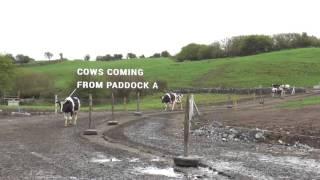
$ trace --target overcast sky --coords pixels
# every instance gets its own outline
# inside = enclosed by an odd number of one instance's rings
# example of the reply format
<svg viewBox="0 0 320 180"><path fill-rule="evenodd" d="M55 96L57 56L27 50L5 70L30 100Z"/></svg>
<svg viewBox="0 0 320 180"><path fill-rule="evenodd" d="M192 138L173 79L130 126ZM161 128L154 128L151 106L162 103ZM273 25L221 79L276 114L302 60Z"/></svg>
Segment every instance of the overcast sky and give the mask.
<svg viewBox="0 0 320 180"><path fill-rule="evenodd" d="M58 58L58 53L62 52L68 59L83 58L85 54L90 54L93 59L98 55L133 52L138 55L143 54L148 56L166 49L173 54L177 53L181 47L192 42L209 44L214 41L237 35L254 34L270 34L289 32L303 32L320 37L320 25L319 21L320 13L320 4L318 0L222 0L218 1L212 0L0 0L0 8L0 53L25 54L37 59L44 59L44 52L49 51L54 54L54 58Z"/></svg>

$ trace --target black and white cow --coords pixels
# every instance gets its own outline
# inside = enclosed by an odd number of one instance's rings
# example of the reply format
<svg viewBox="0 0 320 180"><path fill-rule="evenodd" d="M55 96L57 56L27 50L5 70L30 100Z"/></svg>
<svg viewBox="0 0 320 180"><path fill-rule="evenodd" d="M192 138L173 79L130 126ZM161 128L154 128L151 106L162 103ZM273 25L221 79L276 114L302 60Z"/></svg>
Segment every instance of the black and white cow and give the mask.
<svg viewBox="0 0 320 180"><path fill-rule="evenodd" d="M288 84L284 84L280 85L276 84L272 84L272 97L276 96L274 95L277 94L281 97L290 89L290 85Z"/></svg>
<svg viewBox="0 0 320 180"><path fill-rule="evenodd" d="M64 113L65 122L65 126L72 125L70 124L76 125L77 121L77 114L80 109L80 102L79 98L75 97L67 97L64 101L60 101L56 102L58 103L60 107L60 111ZM72 122L73 119L73 124ZM69 123L68 121L69 119Z"/></svg>
<svg viewBox="0 0 320 180"><path fill-rule="evenodd" d="M161 98L162 103L165 104L165 111L167 110L168 106L172 105L172 111L174 110L175 104L180 104L181 108L181 110L183 109L182 106L182 102L183 94L175 93L169 92L171 93L167 93L163 96Z"/></svg>
<svg viewBox="0 0 320 180"><path fill-rule="evenodd" d="M280 85L276 84L272 84L272 97L274 97L276 93L277 94L280 96L281 96L282 92L281 88L280 90Z"/></svg>

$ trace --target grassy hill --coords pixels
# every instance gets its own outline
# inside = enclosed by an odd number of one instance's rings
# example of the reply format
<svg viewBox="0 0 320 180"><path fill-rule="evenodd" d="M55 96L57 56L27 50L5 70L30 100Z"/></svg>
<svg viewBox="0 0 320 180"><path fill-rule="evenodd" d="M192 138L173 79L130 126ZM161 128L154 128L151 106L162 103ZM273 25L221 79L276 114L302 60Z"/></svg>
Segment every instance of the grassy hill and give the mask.
<svg viewBox="0 0 320 180"><path fill-rule="evenodd" d="M301 49L288 50L243 57L229 58L225 58L209 60L180 62L179 63L167 58L148 59L138 60L127 60L104 62L96 62L70 61L53 64L22 67L22 69L49 74L55 79L55 86L58 88L63 88L71 82L77 68L144 68L145 79L150 80L166 80L170 88L189 87L256 87L260 85L267 86L277 83L285 83L297 86L301 86L310 87L320 82L320 48L303 48Z"/></svg>

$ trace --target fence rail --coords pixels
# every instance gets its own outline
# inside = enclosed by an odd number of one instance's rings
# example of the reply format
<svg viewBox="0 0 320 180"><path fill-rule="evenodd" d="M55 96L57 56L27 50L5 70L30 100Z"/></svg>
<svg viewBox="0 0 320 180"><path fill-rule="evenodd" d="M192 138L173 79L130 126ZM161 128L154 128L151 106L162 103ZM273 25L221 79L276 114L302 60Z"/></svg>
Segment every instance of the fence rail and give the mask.
<svg viewBox="0 0 320 180"><path fill-rule="evenodd" d="M265 87L261 88L185 88L174 90L172 90L173 92L186 94L191 93L207 93L226 94L254 94L252 93L259 94L271 94L272 92L272 88L270 87ZM304 93L306 92L306 88L299 87L295 87L295 93ZM289 92L290 92L294 89L290 87Z"/></svg>

